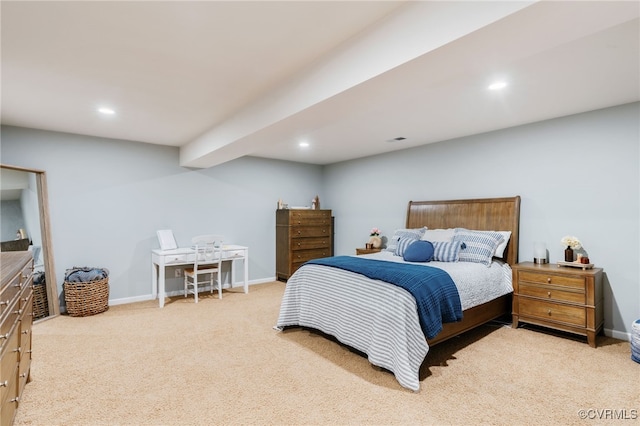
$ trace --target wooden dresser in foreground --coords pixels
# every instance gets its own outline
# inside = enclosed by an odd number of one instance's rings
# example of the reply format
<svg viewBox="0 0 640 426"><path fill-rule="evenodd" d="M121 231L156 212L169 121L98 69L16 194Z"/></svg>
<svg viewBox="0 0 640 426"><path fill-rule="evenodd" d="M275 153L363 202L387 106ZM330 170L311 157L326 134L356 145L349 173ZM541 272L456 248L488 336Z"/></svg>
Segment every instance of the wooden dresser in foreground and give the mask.
<svg viewBox="0 0 640 426"><path fill-rule="evenodd" d="M333 231L331 210L278 209L276 213L276 279L285 281L306 261L317 258L329 257L333 255Z"/></svg>
<svg viewBox="0 0 640 426"><path fill-rule="evenodd" d="M584 270L577 268L558 266L554 264L535 264L531 262L524 262L513 266L513 328L517 328L519 322L525 322L581 335L586 336L590 347L596 347L596 335L602 330L604 321L603 308L603 294L602 279L603 271L600 267Z"/></svg>
<svg viewBox="0 0 640 426"><path fill-rule="evenodd" d="M1 278L0 301L0 424L3 426L12 424L18 407L20 398L26 384L30 380L32 315L33 309L33 289L32 285L33 273L33 261L31 252L0 252L0 272Z"/></svg>

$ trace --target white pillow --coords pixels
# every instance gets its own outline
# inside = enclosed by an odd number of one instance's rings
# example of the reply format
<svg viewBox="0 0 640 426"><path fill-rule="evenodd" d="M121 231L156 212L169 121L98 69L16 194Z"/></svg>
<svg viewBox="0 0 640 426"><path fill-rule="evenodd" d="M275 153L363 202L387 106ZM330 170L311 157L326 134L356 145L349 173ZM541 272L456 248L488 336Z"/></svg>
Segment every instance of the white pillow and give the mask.
<svg viewBox="0 0 640 426"><path fill-rule="evenodd" d="M508 243L511 235L511 231L494 231L500 233L503 237L503 241L499 244L494 255L494 256L499 258L503 258L504 254L504 250L505 250Z"/></svg>
<svg viewBox="0 0 640 426"><path fill-rule="evenodd" d="M448 229L427 229L421 239L432 242L451 242L453 238L455 230L453 227Z"/></svg>

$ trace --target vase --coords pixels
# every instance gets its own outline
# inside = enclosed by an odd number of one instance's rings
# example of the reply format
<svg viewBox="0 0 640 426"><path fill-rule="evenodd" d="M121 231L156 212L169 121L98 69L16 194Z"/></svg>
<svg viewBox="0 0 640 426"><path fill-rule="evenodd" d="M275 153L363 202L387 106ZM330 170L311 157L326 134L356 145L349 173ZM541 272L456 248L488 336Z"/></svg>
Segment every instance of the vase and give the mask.
<svg viewBox="0 0 640 426"><path fill-rule="evenodd" d="M574 257L574 251L568 246L565 250L564 252L565 262L573 262L574 260L573 255Z"/></svg>
<svg viewBox="0 0 640 426"><path fill-rule="evenodd" d="M382 241L380 237L378 236L371 236L369 240L369 242L372 246L374 248L381 248L382 244Z"/></svg>

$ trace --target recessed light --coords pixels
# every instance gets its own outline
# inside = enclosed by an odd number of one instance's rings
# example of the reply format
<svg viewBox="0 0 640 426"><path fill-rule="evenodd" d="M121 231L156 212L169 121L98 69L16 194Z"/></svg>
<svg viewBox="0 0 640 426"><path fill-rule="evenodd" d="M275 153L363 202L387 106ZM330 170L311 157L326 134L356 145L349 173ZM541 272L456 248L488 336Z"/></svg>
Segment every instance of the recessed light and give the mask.
<svg viewBox="0 0 640 426"><path fill-rule="evenodd" d="M112 109L107 107L100 107L99 109L98 107L98 112L105 115L114 115L115 113L116 112Z"/></svg>
<svg viewBox="0 0 640 426"><path fill-rule="evenodd" d="M307 142L300 142L298 147L305 148L309 147L309 143Z"/></svg>
<svg viewBox="0 0 640 426"><path fill-rule="evenodd" d="M497 81L488 86L488 89L491 90L499 90L504 89L507 85L507 83L503 81Z"/></svg>

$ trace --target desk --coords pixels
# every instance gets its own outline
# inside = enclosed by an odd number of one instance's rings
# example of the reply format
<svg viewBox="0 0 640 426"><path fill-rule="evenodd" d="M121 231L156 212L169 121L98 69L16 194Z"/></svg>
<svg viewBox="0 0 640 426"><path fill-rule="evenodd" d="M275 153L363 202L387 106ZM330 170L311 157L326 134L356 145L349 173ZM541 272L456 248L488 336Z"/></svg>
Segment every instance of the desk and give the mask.
<svg viewBox="0 0 640 426"><path fill-rule="evenodd" d="M164 306L165 292L165 267L170 266L193 265L195 256L195 251L191 248L179 248L171 250L162 250L158 249L152 250L152 296L154 299L158 296L160 309ZM244 292L248 294L248 262L249 258L248 251L248 247L235 245L223 245L222 250L222 261L231 261L231 286L233 287L235 283L235 261L242 259L244 268Z"/></svg>

